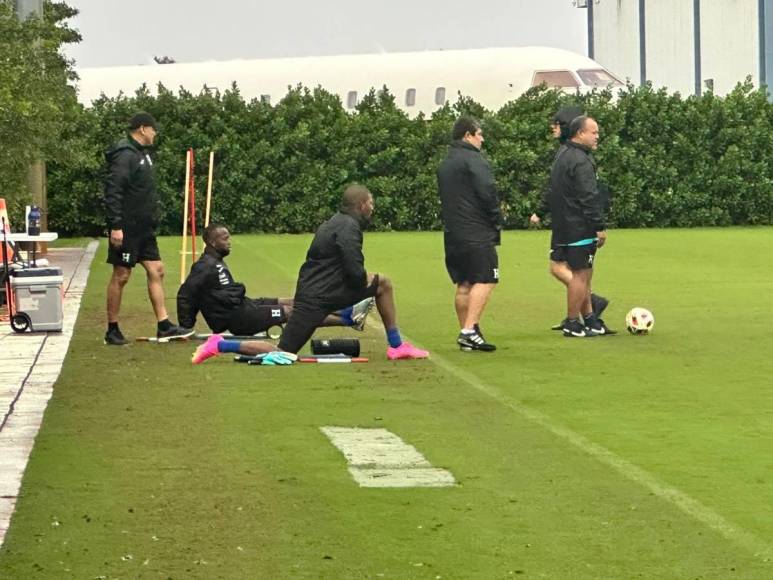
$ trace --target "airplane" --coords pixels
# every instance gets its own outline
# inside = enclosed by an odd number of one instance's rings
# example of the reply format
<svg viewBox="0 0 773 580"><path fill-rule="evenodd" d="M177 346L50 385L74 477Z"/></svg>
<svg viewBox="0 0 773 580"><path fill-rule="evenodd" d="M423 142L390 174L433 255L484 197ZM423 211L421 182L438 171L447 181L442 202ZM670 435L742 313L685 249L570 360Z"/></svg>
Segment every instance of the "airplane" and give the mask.
<svg viewBox="0 0 773 580"><path fill-rule="evenodd" d="M569 92L587 92L595 88L620 88L624 85L615 75L590 58L562 49L546 47L508 47L475 49L263 59L217 61L90 68L77 69L79 101L88 106L103 94L108 97L130 96L145 83L151 94L157 94L158 83L175 92L182 88L195 95L206 89L224 92L236 82L242 97L248 101L255 99L274 105L292 88L300 84L311 89L319 86L339 96L346 110L353 111L362 98L372 89L381 90L385 85L395 98L396 105L413 118L420 113L430 114L448 101L455 102L458 94L470 97L490 110L496 110L532 87L542 84Z"/></svg>

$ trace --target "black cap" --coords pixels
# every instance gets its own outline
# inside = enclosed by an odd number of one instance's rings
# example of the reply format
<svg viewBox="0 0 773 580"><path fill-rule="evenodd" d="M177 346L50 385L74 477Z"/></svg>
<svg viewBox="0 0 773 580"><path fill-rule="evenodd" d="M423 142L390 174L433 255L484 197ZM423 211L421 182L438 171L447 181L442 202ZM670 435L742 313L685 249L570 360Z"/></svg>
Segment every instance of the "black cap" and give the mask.
<svg viewBox="0 0 773 580"><path fill-rule="evenodd" d="M554 123L559 125L561 130L560 140L563 142L569 138L569 129L572 121L576 118L583 115L583 111L581 107L577 106L566 106L568 107L563 107L554 115L553 120Z"/></svg>
<svg viewBox="0 0 773 580"><path fill-rule="evenodd" d="M138 129L144 126L148 127L152 127L153 129L158 130L157 124L155 118L150 114L146 112L137 112L129 121L129 129L133 131Z"/></svg>

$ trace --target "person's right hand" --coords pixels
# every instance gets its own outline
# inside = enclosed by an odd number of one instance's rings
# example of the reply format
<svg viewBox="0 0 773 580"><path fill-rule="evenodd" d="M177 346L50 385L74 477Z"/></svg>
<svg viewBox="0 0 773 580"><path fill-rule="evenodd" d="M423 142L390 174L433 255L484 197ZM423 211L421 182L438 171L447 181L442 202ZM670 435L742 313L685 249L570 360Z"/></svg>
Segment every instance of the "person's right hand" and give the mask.
<svg viewBox="0 0 773 580"><path fill-rule="evenodd" d="M530 224L534 225L538 225L542 222L541 221L540 217L535 213L534 213L529 217Z"/></svg>
<svg viewBox="0 0 773 580"><path fill-rule="evenodd" d="M123 229L111 229L110 232L110 245L115 246L113 247L120 248L123 244Z"/></svg>
<svg viewBox="0 0 773 580"><path fill-rule="evenodd" d="M272 366L279 365L289 365L296 361L298 357L294 354L282 351L273 351L264 355L261 362L262 365Z"/></svg>
<svg viewBox="0 0 773 580"><path fill-rule="evenodd" d="M597 242L597 246L598 248L602 247L605 243L607 239L607 235L606 231L598 231L600 232L596 232Z"/></svg>

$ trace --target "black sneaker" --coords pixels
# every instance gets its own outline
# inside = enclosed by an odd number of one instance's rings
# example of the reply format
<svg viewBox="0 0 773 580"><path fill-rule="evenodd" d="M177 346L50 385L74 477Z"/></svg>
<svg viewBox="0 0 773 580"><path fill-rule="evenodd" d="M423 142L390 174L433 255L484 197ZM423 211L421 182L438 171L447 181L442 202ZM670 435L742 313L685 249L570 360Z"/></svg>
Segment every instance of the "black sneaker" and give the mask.
<svg viewBox="0 0 773 580"><path fill-rule="evenodd" d="M589 337L594 335L588 333L585 325L580 321L576 319L571 321L567 319L562 328L563 336L568 338L577 337L577 338L584 337Z"/></svg>
<svg viewBox="0 0 773 580"><path fill-rule="evenodd" d="M591 294L591 300L592 312L596 317L600 318L605 310L609 304L609 300L601 296L595 294Z"/></svg>
<svg viewBox="0 0 773 580"><path fill-rule="evenodd" d="M614 335L618 333L618 332L607 327L603 319L596 317L597 328L599 328L604 332L597 332L597 334L605 336L610 335Z"/></svg>
<svg viewBox="0 0 773 580"><path fill-rule="evenodd" d="M184 340L192 336L196 330L173 325L166 330L157 330L157 338L159 343L164 343L177 340Z"/></svg>
<svg viewBox="0 0 773 580"><path fill-rule="evenodd" d="M486 342L482 335L477 331L468 334L466 333L460 333L457 338L457 342L462 350L467 352L471 351L492 352L496 350L496 346Z"/></svg>
<svg viewBox="0 0 773 580"><path fill-rule="evenodd" d="M566 318L557 324L552 326L550 330L557 331L562 331L564 327L564 325L569 321Z"/></svg>
<svg viewBox="0 0 773 580"><path fill-rule="evenodd" d="M120 346L129 344L127 340L119 329L115 328L107 331L104 337L104 344L109 345L113 345Z"/></svg>

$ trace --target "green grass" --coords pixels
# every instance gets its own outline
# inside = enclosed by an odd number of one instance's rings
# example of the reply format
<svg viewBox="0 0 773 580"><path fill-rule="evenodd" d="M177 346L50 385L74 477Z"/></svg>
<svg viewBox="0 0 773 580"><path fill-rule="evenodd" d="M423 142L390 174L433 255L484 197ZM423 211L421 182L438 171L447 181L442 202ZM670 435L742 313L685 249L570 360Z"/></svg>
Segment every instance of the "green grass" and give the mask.
<svg viewBox="0 0 773 580"><path fill-rule="evenodd" d="M86 247L92 240L97 239L90 237L72 237L70 238L59 238L53 242L49 242L47 246L54 248Z"/></svg>
<svg viewBox="0 0 773 580"><path fill-rule="evenodd" d="M567 340L547 329L563 317L563 289L547 275L547 233L507 232L500 253L501 282L482 322L488 338L500 348L494 355L460 353L454 346L453 289L444 272L441 237L436 233L366 234L366 265L394 278L402 332L435 355L435 361L387 362L382 331L371 327L362 338L369 364L265 368L236 365L224 357L194 368L189 362L192 345L135 344L123 349L102 346L104 288L108 274L104 243L96 258L69 354L31 457L12 525L0 555L0 578L337 578L763 579L773 577L773 564L756 548L773 545L773 464L768 454L773 433L772 346L768 324L773 276L764 251L773 241L773 229L614 231L598 258L594 288L613 299L606 320L621 331L626 310L634 305L652 309L657 321L652 336ZM318 430L323 425L385 427L415 446L436 466L450 469L461 485L444 489L358 489L347 472L343 458ZM310 236L242 236L235 238L230 267L253 295L290 295ZM142 280L131 280L124 303L123 332L137 336L154 330ZM680 507L686 502L657 496L636 468L701 505L697 518ZM589 454L590 442L607 450L619 469ZM162 255L176 256L177 239L162 240ZM168 290L177 286L176 260L169 259ZM724 517L724 533L701 520Z"/></svg>

